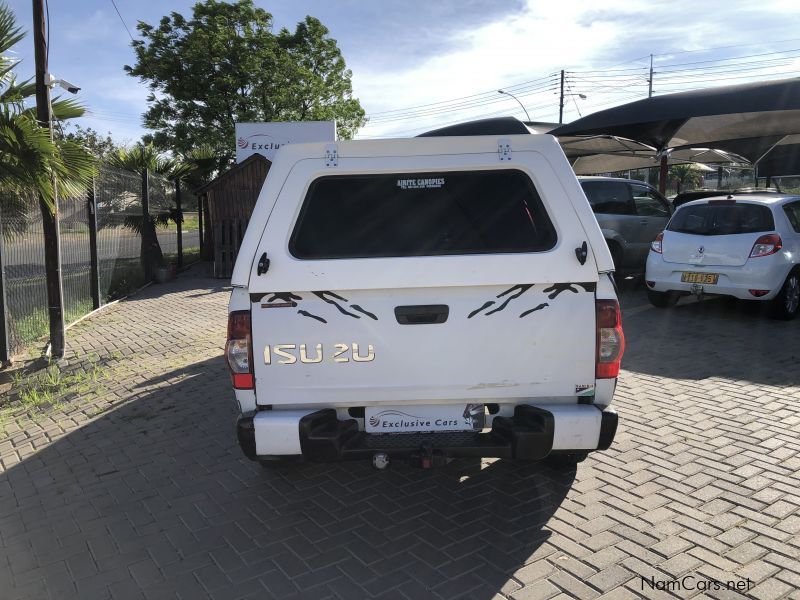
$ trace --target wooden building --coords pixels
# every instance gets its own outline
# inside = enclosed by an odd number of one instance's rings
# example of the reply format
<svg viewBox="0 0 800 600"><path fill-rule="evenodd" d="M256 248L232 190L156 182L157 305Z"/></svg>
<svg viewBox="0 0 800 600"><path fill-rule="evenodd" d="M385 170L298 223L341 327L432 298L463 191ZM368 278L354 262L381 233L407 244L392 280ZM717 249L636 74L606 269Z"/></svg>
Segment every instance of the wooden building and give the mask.
<svg viewBox="0 0 800 600"><path fill-rule="evenodd" d="M213 249L214 273L217 278L230 278L240 244L264 181L271 166L271 161L259 154L254 154L242 162L234 166L195 192L201 199L208 222L207 231L211 233L211 240L205 240Z"/></svg>

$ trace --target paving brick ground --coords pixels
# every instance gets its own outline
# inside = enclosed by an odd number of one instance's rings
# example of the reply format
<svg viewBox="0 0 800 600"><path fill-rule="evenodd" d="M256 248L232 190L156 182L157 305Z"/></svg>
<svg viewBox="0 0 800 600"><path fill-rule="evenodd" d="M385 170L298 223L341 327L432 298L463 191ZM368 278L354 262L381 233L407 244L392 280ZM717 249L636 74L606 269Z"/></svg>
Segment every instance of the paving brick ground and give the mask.
<svg viewBox="0 0 800 600"><path fill-rule="evenodd" d="M457 461L442 470L420 471L397 465L381 473L364 464L306 465L267 472L242 457L233 437L234 404L220 352L224 336L226 292L219 282L194 273L111 307L71 330L69 371L92 373L67 387L63 403L30 417L31 405L6 414L0 448L0 598L182 598L567 598L700 597L704 592L643 590L642 577L665 581L690 575L689 584L708 579L753 581L750 598L800 598L800 407L800 323L777 323L721 301L686 304L668 312L648 308L640 290L623 294L629 344L616 402L622 421L614 447L583 462L576 474L562 475L535 464ZM745 595L725 590L707 592L710 597L733 598Z"/></svg>

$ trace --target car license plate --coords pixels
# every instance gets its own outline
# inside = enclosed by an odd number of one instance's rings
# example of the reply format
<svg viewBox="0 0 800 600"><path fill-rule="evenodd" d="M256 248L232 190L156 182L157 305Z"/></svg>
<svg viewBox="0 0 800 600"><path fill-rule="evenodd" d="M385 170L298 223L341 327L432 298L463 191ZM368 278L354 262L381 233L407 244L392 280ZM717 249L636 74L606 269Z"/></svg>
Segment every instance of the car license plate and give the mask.
<svg viewBox="0 0 800 600"><path fill-rule="evenodd" d="M690 283L716 285L720 274L711 273L683 272L680 280L684 283Z"/></svg>
<svg viewBox="0 0 800 600"><path fill-rule="evenodd" d="M365 407L365 430L370 433L399 433L422 432L457 431L479 431L484 428L485 418L485 408L483 404L440 405L432 406L428 405L390 406L371 406Z"/></svg>

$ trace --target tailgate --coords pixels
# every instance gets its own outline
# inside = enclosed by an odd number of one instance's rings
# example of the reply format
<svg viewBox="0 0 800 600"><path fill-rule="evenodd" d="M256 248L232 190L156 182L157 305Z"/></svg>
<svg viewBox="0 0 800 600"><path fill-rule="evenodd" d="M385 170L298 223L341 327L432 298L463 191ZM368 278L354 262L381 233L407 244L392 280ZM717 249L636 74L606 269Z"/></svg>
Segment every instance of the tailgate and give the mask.
<svg viewBox="0 0 800 600"><path fill-rule="evenodd" d="M548 397L571 397L593 387L595 363L594 282L571 284L539 284L523 283L507 286L322 291L269 294L252 304L253 336L256 355L255 366L257 397L260 404L332 404L360 406L384 402L460 402L471 399L485 402Z"/></svg>
<svg viewBox="0 0 800 600"><path fill-rule="evenodd" d="M710 236L696 235L667 231L662 242L662 249L664 261L668 263L676 263L715 266L741 266L745 264L755 241L760 234L714 235Z"/></svg>
<svg viewBox="0 0 800 600"><path fill-rule="evenodd" d="M281 187L255 249L248 229L249 275L257 400L261 404L332 404L355 407L378 402L409 403L566 398L591 392L595 378L595 293L599 263L612 264L598 224L557 142L548 136L517 136L510 144L542 149L512 152L512 160L486 150L498 142L487 138L396 142L396 152L430 146L437 154L370 157L339 155L337 164L314 158L296 162ZM265 218L255 214L249 227ZM352 152L373 146L352 145ZM268 271L257 268L269 261Z"/></svg>

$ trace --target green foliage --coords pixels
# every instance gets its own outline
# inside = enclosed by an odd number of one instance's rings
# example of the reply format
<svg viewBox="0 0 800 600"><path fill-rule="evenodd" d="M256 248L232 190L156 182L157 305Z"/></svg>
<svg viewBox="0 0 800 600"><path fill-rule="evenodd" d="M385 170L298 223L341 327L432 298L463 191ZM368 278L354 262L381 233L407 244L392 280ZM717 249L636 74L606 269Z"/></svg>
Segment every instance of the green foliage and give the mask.
<svg viewBox="0 0 800 600"><path fill-rule="evenodd" d="M78 125L71 125L66 125L62 134L63 139L76 143L82 147L96 158L102 160L111 154L117 152L119 148L111 137L111 131L104 136L90 127L84 128Z"/></svg>
<svg viewBox="0 0 800 600"><path fill-rule="evenodd" d="M0 207L7 217L20 217L29 207L27 200L40 196L52 205L56 192L63 197L84 193L87 184L95 173L95 160L81 145L60 136L54 141L48 129L39 125L31 101L36 88L30 81L18 82L14 72L17 61L5 54L9 49L24 38L24 33L17 25L12 11L4 4L0 3ZM55 98L52 103L53 125L83 115L83 107L74 100Z"/></svg>
<svg viewBox="0 0 800 600"><path fill-rule="evenodd" d="M87 357L87 363L83 368L68 372L62 371L57 364L49 364L44 370L32 373L19 370L12 375L12 394L0 401L0 433L5 433L5 424L13 419L22 410L30 417L35 419L52 411L64 409L68 402L73 402L80 398L92 397L105 388L104 382L110 378L109 370L100 364L99 357L95 354Z"/></svg>
<svg viewBox="0 0 800 600"><path fill-rule="evenodd" d="M130 148L119 148L108 156L106 161L110 166L140 173L147 171L162 175L172 181L181 181L187 178L197 169L192 162L162 154L151 144L138 144ZM138 215L129 215L125 217L123 225L141 237L141 260L143 266L149 264L154 269L164 265L164 260L156 232L157 227L165 227L171 222L178 223L183 221L182 211L173 206L161 211Z"/></svg>
<svg viewBox="0 0 800 600"><path fill-rule="evenodd" d="M234 157L234 122L254 121L323 120L336 119L340 138L349 139L365 122L364 111L352 94L351 75L336 43L319 20L308 16L293 32L283 29L276 35L272 30L272 15L254 5L252 0L229 2L206 0L194 5L191 20L176 12L162 18L157 26L139 22L138 29L143 39L132 42L137 64L124 67L129 74L148 83L151 93L148 99L149 107L144 116L145 125L156 132L148 138L157 148L170 149L188 157L193 149L204 143L212 149L216 170L227 166Z"/></svg>
<svg viewBox="0 0 800 600"><path fill-rule="evenodd" d="M675 180L677 184L677 191L679 192L687 185L691 186L696 185L700 178L701 172L695 164L686 163L688 164L681 164L671 165L669 168L669 176Z"/></svg>
<svg viewBox="0 0 800 600"><path fill-rule="evenodd" d="M141 266L137 260L119 259L116 264L110 280L106 301L108 302L122 298L142 287L146 282L144 278L144 274Z"/></svg>

